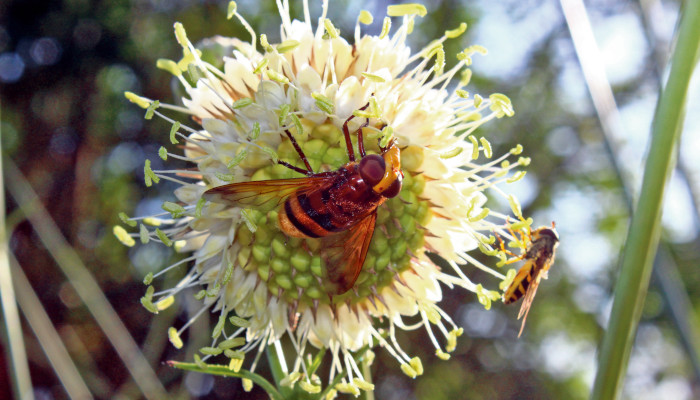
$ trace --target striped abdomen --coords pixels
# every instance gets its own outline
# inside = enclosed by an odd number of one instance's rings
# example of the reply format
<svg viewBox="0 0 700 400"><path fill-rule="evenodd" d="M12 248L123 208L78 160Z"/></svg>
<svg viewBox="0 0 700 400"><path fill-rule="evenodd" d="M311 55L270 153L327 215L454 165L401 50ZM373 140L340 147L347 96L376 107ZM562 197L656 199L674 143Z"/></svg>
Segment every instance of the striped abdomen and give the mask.
<svg viewBox="0 0 700 400"><path fill-rule="evenodd" d="M376 194L372 189L362 178L357 170L357 164L350 164L335 172L331 184L313 190L295 193L288 197L280 209L278 216L280 227L288 236L317 238L327 236L339 232L345 231L373 212L385 201L386 197Z"/></svg>
<svg viewBox="0 0 700 400"><path fill-rule="evenodd" d="M506 305L517 301L523 297L527 292L533 278L534 278L535 266L535 261L531 259L526 261L526 264L521 267L513 281L507 290L503 297L503 301Z"/></svg>

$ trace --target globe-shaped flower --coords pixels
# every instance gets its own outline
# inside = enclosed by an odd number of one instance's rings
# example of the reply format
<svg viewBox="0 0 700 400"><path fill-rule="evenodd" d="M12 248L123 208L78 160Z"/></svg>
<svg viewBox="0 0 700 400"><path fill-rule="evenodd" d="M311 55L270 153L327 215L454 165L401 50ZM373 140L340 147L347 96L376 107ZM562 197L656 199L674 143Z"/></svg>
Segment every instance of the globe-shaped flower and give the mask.
<svg viewBox="0 0 700 400"><path fill-rule="evenodd" d="M514 214L523 221L517 200L494 186L520 179L529 160L523 157L512 163L506 159L523 151L520 145L494 160L488 140L472 136L475 129L488 120L513 114L505 95L472 96L462 89L469 81L471 56L485 51L476 45L457 54L458 63L446 72L443 42L463 34L465 23L413 54L405 42L417 17L427 12L421 5L390 6L379 36L361 35L360 25L372 23L372 16L363 10L358 19L352 44L345 40L326 16L328 3L324 0L321 18L313 25L304 1L304 21L292 20L286 2L280 3L282 43L270 44L265 35L258 36L231 3L229 17L236 16L252 34L251 42L219 37L208 40L226 51L220 68L201 59L201 52L188 40L183 26L175 23L175 34L184 51L181 61L160 60L158 66L174 74L186 91L182 106L168 105L127 92L127 97L147 110L147 119L155 114L172 123L170 142L184 148L184 154L174 154L162 147L161 158L175 157L192 163L193 169L152 171L149 161L144 168L147 186L164 178L182 185L174 192L178 202L164 202L165 215L137 218L122 216L125 223L139 229L139 233L129 234L119 226L114 232L125 244L133 245L135 237L162 242L193 255L145 279L148 285L160 274L187 263L193 265L182 282L175 287L157 292L150 286L141 302L154 313L171 304L175 295L192 287L204 287L196 296L203 303L203 309L219 314L211 346L200 350L206 358L224 353L234 371L255 369L261 352L269 346L276 349L286 385L299 384L304 391L319 393L324 386L329 397L338 391L355 394L373 388L361 371L354 355L370 356L366 349L379 345L388 351L411 378L423 373L420 360L404 352L396 339L395 330L425 328L440 358L447 359L462 331L437 304L442 298L441 284L473 291L487 308L501 295L472 282L463 271L465 264L487 271L507 284L506 277L477 261L469 252L476 249L505 261L492 233L507 235L507 216L486 209L484 191L490 188L507 199ZM348 291L333 290L328 284L329 263L322 239L290 236L279 225L280 206L294 189L268 195L276 200L236 206L204 194L213 188L240 182L304 178L304 171L331 175L350 161L346 137L350 138L353 152L381 153L392 142L400 151L401 191L376 208L376 222L361 270ZM330 376L320 380L306 356L315 348L331 352ZM187 114L201 126L191 129L168 115L171 110ZM348 247L361 246L347 230L372 228L366 224L339 232ZM451 270L440 270L425 253L437 253L449 263ZM288 340L297 356L287 363L280 348ZM181 347L180 334L189 324L170 331L172 344ZM392 29L392 17L401 23Z"/></svg>

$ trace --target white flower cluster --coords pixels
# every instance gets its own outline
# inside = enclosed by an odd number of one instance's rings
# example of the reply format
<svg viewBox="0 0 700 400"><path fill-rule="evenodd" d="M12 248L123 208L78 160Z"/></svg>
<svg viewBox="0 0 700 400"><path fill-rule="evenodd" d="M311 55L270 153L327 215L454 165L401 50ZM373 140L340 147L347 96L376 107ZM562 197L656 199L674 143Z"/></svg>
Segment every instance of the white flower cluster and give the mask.
<svg viewBox="0 0 700 400"><path fill-rule="evenodd" d="M176 38L184 50L181 61L160 60L158 66L176 75L187 92L181 108L127 93L129 99L147 109L147 118L155 114L173 123L170 142L184 144L184 156L161 149L161 158L174 157L192 162L196 169L152 171L148 162L145 169L147 184L166 178L181 185L175 192L178 202L166 202L163 207L169 215L123 220L134 228L140 222L139 233L130 235L120 226L114 232L125 244L134 244L133 237L161 242L193 255L146 279L148 284L160 274L189 262L193 267L178 286L158 292L150 286L142 303L154 313L171 304L174 295L190 288L205 287L196 296L203 301L203 308L219 314L212 345L201 351L208 357L222 353L231 359L231 368L238 371L249 354L254 358L247 369L254 372L261 352L273 345L288 386L298 384L307 392L320 392L323 386L306 359L311 346L329 351L333 358L326 386L329 399L338 391L355 394L372 388L358 366L356 356L370 358L368 349L378 344L395 357L404 372L412 378L423 373L420 360L405 353L395 338L395 330L426 329L439 357L447 359L462 331L437 304L442 299L441 283L473 291L487 308L501 295L472 282L463 271L465 263L487 271L502 281L506 277L481 263L467 253L478 248L486 254L505 258L494 243L494 231L506 235L507 216L486 209L484 190L491 188L508 199L514 214L522 220L517 200L494 186L520 179L529 160L523 157L511 164L507 159L522 152L520 145L495 160L488 140L474 137L474 130L484 122L513 114L508 98L497 93L486 98L462 90L469 80L471 55L486 52L475 45L458 54L456 65L446 71L443 41L461 36L467 25L463 24L414 54L405 43L417 17L425 16L426 8L414 4L390 6L379 36L362 35L360 25L372 23L372 16L364 10L358 18L353 44L344 39L326 16L327 0L315 28L304 0L304 21L291 20L287 1L278 2L281 18L281 44L269 44L265 35L257 35L232 4L229 17L237 17L252 34L251 42L219 37L209 40L227 50L221 68L201 60L201 52L189 41L181 24L175 24ZM352 291L336 296L323 292L323 266L315 239L288 238L276 225L276 210L244 209L205 201L202 196L207 189L230 183L304 177L278 161L300 166L301 160L285 132L294 136L315 172L336 170L349 161L341 125L352 115L357 117L348 124L353 133L363 124L368 152L378 152L377 142L391 134L398 142L404 179L402 192L378 208L376 227L363 269ZM166 109L189 114L202 128L190 128L163 114ZM448 261L453 270L440 270L425 254L430 250ZM296 351L297 357L287 364L281 345L287 339ZM179 335L189 324L171 331L171 342L182 346ZM392 20L401 23L392 29ZM487 163L476 163L483 156Z"/></svg>

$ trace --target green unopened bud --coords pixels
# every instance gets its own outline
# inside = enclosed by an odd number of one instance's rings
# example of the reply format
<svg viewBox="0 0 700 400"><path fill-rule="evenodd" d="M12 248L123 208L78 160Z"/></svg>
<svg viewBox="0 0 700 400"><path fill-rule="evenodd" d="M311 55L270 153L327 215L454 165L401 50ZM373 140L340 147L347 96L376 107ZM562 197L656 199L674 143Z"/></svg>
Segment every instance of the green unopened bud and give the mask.
<svg viewBox="0 0 700 400"><path fill-rule="evenodd" d="M150 159L146 159L145 161L144 168L144 177L146 186L148 187L152 186L152 183L159 183L160 179L153 171L151 168L151 163Z"/></svg>
<svg viewBox="0 0 700 400"><path fill-rule="evenodd" d="M359 378L354 378L353 380L353 384L354 384L360 389L366 391L373 391L375 386L373 384Z"/></svg>
<svg viewBox="0 0 700 400"><path fill-rule="evenodd" d="M236 316L229 317L229 321L235 326L243 328L247 328L251 325L250 321L240 317Z"/></svg>
<svg viewBox="0 0 700 400"><path fill-rule="evenodd" d="M237 10L237 4L235 1L231 1L228 3L227 12L227 19L231 19L235 14Z"/></svg>
<svg viewBox="0 0 700 400"><path fill-rule="evenodd" d="M209 367L208 366L201 358L198 354L194 354L194 356L193 358L195 363L200 369L205 370Z"/></svg>
<svg viewBox="0 0 700 400"><path fill-rule="evenodd" d="M139 96L132 92L127 91L125 92L124 93L125 97L131 102L136 104L140 107L144 109L148 108L152 102L150 99L140 96Z"/></svg>
<svg viewBox="0 0 700 400"><path fill-rule="evenodd" d="M479 144L475 137L474 137L470 135L468 138L470 141L472 145L472 160L474 160L478 159L479 155Z"/></svg>
<svg viewBox="0 0 700 400"><path fill-rule="evenodd" d="M365 25L367 25L372 24L373 20L373 16L370 12L365 10L361 10L358 18L359 22Z"/></svg>
<svg viewBox="0 0 700 400"><path fill-rule="evenodd" d="M288 39L290 40L286 40L278 45L277 46L277 51L282 54L293 50L297 48L300 44L300 42L296 40Z"/></svg>
<svg viewBox="0 0 700 400"><path fill-rule="evenodd" d="M183 25L179 22L174 23L174 29L176 38L179 44L183 47L187 47L189 41L187 37L186 32Z"/></svg>
<svg viewBox="0 0 700 400"><path fill-rule="evenodd" d="M475 94L474 97L474 107L479 108L483 101L483 97L478 94Z"/></svg>
<svg viewBox="0 0 700 400"><path fill-rule="evenodd" d="M260 63L256 67L253 72L254 74L258 74L262 72L267 66L269 63L269 59L265 58L263 58Z"/></svg>
<svg viewBox="0 0 700 400"><path fill-rule="evenodd" d="M172 246L173 243L171 239L162 231L158 228L156 228L156 234L161 241L168 247Z"/></svg>
<svg viewBox="0 0 700 400"><path fill-rule="evenodd" d="M511 209L516 217L521 218L523 219L521 206L518 200L515 196L511 194L511 195L508 196L508 199Z"/></svg>
<svg viewBox="0 0 700 400"><path fill-rule="evenodd" d="M134 227L138 224L137 223L135 220L131 220L126 213L122 212L121 211L118 215L119 219L124 223L132 227Z"/></svg>
<svg viewBox="0 0 700 400"><path fill-rule="evenodd" d="M517 144L516 147L512 148L509 152L514 155L518 155L522 153L523 149L523 147L521 144Z"/></svg>
<svg viewBox="0 0 700 400"><path fill-rule="evenodd" d="M163 298L157 302L156 301L155 305L158 311L162 311L174 304L175 300L174 296L170 296Z"/></svg>
<svg viewBox="0 0 700 400"><path fill-rule="evenodd" d="M224 351L223 350L215 347L203 347L198 350L202 353L202 354L215 356L220 354Z"/></svg>
<svg viewBox="0 0 700 400"><path fill-rule="evenodd" d="M328 36L333 39L338 38L340 33L338 29L334 27L331 20L326 18L324 21L324 27Z"/></svg>
<svg viewBox="0 0 700 400"><path fill-rule="evenodd" d="M218 346L219 348L224 350L242 346L246 344L246 339L242 337L237 337L235 338L227 339L219 343Z"/></svg>
<svg viewBox="0 0 700 400"><path fill-rule="evenodd" d="M506 290L510 285L513 281L517 273L517 269L510 269L507 273L505 279L499 283L499 289L502 290Z"/></svg>
<svg viewBox="0 0 700 400"><path fill-rule="evenodd" d="M480 141L484 151L484 155L488 158L491 158L493 154L492 149L490 143L486 138L482 137L481 136Z"/></svg>
<svg viewBox="0 0 700 400"><path fill-rule="evenodd" d="M440 349L437 349L435 353L437 357L445 361L450 359L450 354L444 352Z"/></svg>
<svg viewBox="0 0 700 400"><path fill-rule="evenodd" d="M360 73L367 79L374 82L380 83L384 83L386 80L382 77L378 75L373 74L364 72Z"/></svg>
<svg viewBox="0 0 700 400"><path fill-rule="evenodd" d="M314 92L312 95L318 108L328 114L333 114L334 104L330 99L323 95L319 93Z"/></svg>
<svg viewBox="0 0 700 400"><path fill-rule="evenodd" d="M406 4L390 5L387 9L387 15L393 17L408 15L418 15L423 18L427 13L427 9L421 4L411 3Z"/></svg>
<svg viewBox="0 0 700 400"><path fill-rule="evenodd" d="M490 109L497 114L497 117L500 118L504 116L509 116L509 117L514 115L514 110L512 106L511 100L506 96L499 93L495 93L489 96L491 103Z"/></svg>
<svg viewBox="0 0 700 400"><path fill-rule="evenodd" d="M297 371L295 371L288 375L283 378L280 382L280 386L289 387L293 387L296 382L302 377L301 373Z"/></svg>
<svg viewBox="0 0 700 400"><path fill-rule="evenodd" d="M421 360L419 357L413 357L409 362L411 366L416 372L419 375L423 375L424 371Z"/></svg>
<svg viewBox="0 0 700 400"><path fill-rule="evenodd" d="M200 198L197 203L195 209L194 215L196 218L200 218L202 215L203 208L206 202L206 201L204 198Z"/></svg>
<svg viewBox="0 0 700 400"><path fill-rule="evenodd" d="M391 20L389 17L385 17L383 21L382 29L380 34L378 39L382 39L388 36L391 26Z"/></svg>
<svg viewBox="0 0 700 400"><path fill-rule="evenodd" d="M182 75L182 71L179 67L177 63L171 60L167 59L158 59L156 63L157 68L170 72L174 76L178 77Z"/></svg>
<svg viewBox="0 0 700 400"><path fill-rule="evenodd" d="M232 103L231 108L234 109L238 109L246 107L252 104L253 102L254 101L250 98L244 97L246 98L243 98L239 99Z"/></svg>
<svg viewBox="0 0 700 400"><path fill-rule="evenodd" d="M285 76L273 70L269 69L265 71L267 76L270 79L280 83L285 84L289 83L289 79Z"/></svg>
<svg viewBox="0 0 700 400"><path fill-rule="evenodd" d="M514 175L506 180L507 183L513 183L518 181L522 179L526 175L526 171L517 171Z"/></svg>
<svg viewBox="0 0 700 400"><path fill-rule="evenodd" d="M319 385L315 385L310 382L304 380L300 382L299 383L299 387L306 392L312 394L316 394L321 392L321 386Z"/></svg>
<svg viewBox="0 0 700 400"><path fill-rule="evenodd" d="M135 241L128 233L123 227L116 225L113 228L113 233L118 240L123 244L128 247L131 247L135 245Z"/></svg>
<svg viewBox="0 0 700 400"><path fill-rule="evenodd" d="M176 137L176 135L178 131L181 126L181 122L175 121L171 128L170 133L170 140L172 144L178 144L179 142Z"/></svg>
<svg viewBox="0 0 700 400"><path fill-rule="evenodd" d="M467 28L467 24L463 22L462 22L458 28L451 30L449 30L445 31L445 36L450 39L456 38L460 36L465 32Z"/></svg>
<svg viewBox="0 0 700 400"><path fill-rule="evenodd" d="M145 115L145 119L147 120L151 120L154 114L156 109L160 106L160 102L158 100L154 100L156 101L151 102L147 108Z"/></svg>
<svg viewBox="0 0 700 400"><path fill-rule="evenodd" d="M179 218L181 217L186 213L186 209L180 205L172 202L166 201L162 204L162 209L170 213L173 218Z"/></svg>
<svg viewBox="0 0 700 400"><path fill-rule="evenodd" d="M174 327L170 327L168 330L168 334L169 340L173 345L175 348L180 349L183 347L183 343L179 335L178 331Z"/></svg>

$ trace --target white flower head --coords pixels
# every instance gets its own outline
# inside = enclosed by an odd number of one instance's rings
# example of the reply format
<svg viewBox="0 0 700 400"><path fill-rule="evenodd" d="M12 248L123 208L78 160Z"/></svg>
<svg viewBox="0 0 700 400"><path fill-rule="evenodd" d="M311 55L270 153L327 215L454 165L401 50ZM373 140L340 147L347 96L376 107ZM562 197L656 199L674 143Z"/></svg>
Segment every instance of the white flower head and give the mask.
<svg viewBox="0 0 700 400"><path fill-rule="evenodd" d="M495 160L488 140L472 136L477 127L489 120L513 114L509 99L502 95L472 96L462 89L469 81L472 54L485 52L475 45L460 52L456 66L444 71L445 56L442 43L465 32L465 23L414 54L405 42L416 19L427 11L420 5L390 6L380 36L361 35L360 25L371 23L371 15L364 10L358 18L353 44L342 37L326 17L328 2L324 0L322 14L314 25L304 1L305 21L292 20L287 2L278 2L281 18L281 43L272 44L254 32L232 5L230 11L251 33L252 41L218 37L208 40L227 50L220 67L201 60L201 52L189 41L181 24L175 24L176 37L183 49L182 61L160 60L158 66L176 75L185 90L184 107L169 105L127 93L129 99L173 124L170 143L184 145L184 154L174 154L161 147L161 158L174 157L193 163L194 169L153 171L148 161L145 168L147 186L164 178L178 183L177 202L165 202L166 215L122 220L135 227L140 220L139 233L130 235L122 228L114 230L122 242L133 245L133 237L162 242L192 255L148 278L146 284L167 270L191 263L191 269L179 286L156 293L150 285L142 304L155 313L169 305L176 294L193 287L204 287L197 295L204 307L219 315L211 346L201 351L207 358L223 352L237 370L243 365L254 372L260 352L269 346L280 350L282 341L290 341L297 355L287 363L281 350L276 352L286 377L284 383L313 393L325 385L328 395L338 392L355 394L373 388L358 366L355 354L379 344L400 363L402 371L414 378L422 373L421 360L406 353L396 339L395 330L425 329L439 358L447 359L462 331L439 306L443 285L471 290L487 308L501 295L469 280L467 267L477 267L502 280L506 278L468 254L476 249L505 261L495 242L494 232L507 236L507 216L485 208L487 188L507 198L515 215L524 222L516 199L495 186L521 178L529 159L507 160L522 151L520 145ZM212 188L239 182L300 178L315 173L336 171L350 162L343 126L347 122L354 154L360 154L358 144L364 144L368 154L380 153L393 139L400 151L403 184L400 193L376 208L376 224L362 269L351 289L343 293L329 291L320 239L291 237L278 225L279 202L272 207L239 207L206 199L203 193ZM333 354L329 377L320 380L310 369L306 354L315 353L314 347ZM163 110L184 112L201 126L193 129L170 118ZM440 270L425 254L432 251L447 260L452 270ZM182 345L179 335L189 324L170 331L172 344Z"/></svg>

